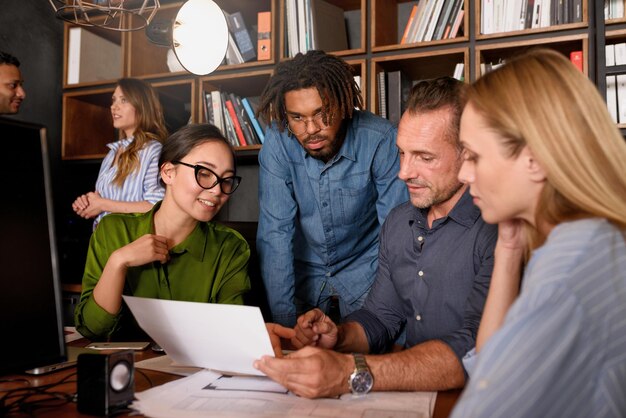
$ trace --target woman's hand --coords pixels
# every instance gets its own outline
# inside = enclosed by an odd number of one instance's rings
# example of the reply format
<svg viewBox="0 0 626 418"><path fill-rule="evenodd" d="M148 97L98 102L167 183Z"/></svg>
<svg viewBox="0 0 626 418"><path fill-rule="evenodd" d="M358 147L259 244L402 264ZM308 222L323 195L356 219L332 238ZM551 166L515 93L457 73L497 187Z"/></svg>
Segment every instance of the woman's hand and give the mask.
<svg viewBox="0 0 626 418"><path fill-rule="evenodd" d="M113 252L110 258L115 263L126 268L144 265L154 261L158 261L165 264L169 259L169 255L167 238L162 236L151 234L147 234Z"/></svg>

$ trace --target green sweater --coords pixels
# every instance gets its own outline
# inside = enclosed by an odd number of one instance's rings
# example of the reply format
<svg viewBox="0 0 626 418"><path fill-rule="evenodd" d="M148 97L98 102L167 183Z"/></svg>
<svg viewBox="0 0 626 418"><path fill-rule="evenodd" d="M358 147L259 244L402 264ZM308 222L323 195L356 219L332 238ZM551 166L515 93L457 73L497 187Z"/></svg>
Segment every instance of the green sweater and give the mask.
<svg viewBox="0 0 626 418"><path fill-rule="evenodd" d="M188 301L233 304L243 304L243 294L251 288L247 270L250 249L244 238L237 232L227 227L211 222L204 223L200 222L191 234L181 243L170 249L170 260L164 264L156 262L128 269L123 294L149 298ZM82 284L82 294L75 312L76 329L84 336L94 340L107 338L132 340L142 335L128 308L124 304L120 312L114 315L108 313L96 303L93 297L93 291L112 252L153 231L153 217L160 206L159 202L146 214L110 214L103 218L91 237Z"/></svg>

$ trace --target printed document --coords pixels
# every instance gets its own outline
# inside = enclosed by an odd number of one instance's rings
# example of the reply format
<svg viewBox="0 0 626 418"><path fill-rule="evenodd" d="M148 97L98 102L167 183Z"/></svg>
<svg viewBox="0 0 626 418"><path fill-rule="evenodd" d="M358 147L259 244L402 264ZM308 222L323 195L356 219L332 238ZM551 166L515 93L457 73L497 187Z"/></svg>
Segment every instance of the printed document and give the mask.
<svg viewBox="0 0 626 418"><path fill-rule="evenodd" d="M124 300L129 307L141 328L158 344L162 347L176 365L206 368L230 374L234 373L258 375L264 375L253 367L253 362L265 355L274 356L274 352L259 307L164 300L123 296Z"/></svg>

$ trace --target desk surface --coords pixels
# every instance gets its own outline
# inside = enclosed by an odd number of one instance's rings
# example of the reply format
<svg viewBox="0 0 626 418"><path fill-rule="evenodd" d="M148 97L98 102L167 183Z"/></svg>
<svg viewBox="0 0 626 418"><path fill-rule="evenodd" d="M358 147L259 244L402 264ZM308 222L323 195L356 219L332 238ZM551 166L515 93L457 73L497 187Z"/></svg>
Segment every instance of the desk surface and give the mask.
<svg viewBox="0 0 626 418"><path fill-rule="evenodd" d="M72 367L67 369L41 376L32 376L23 374L2 376L0 380L11 379L22 379L22 383L17 382L11 383L0 383L0 390L24 387L23 380L27 379L32 387L52 384L67 378L66 382L54 388L58 392L72 394L76 392L76 368ZM182 377L155 371L142 369L135 373L135 391L139 392ZM11 417L21 417L32 416L44 418L57 418L90 417L78 412L75 403L71 402L55 407L37 410L33 415L25 414L8 415ZM460 390L438 392L434 413L434 418L447 418L460 394ZM135 361L140 361L160 355L148 350L140 352L136 352ZM131 415L116 415L116 417L127 417ZM4 396L1 391L0 396Z"/></svg>

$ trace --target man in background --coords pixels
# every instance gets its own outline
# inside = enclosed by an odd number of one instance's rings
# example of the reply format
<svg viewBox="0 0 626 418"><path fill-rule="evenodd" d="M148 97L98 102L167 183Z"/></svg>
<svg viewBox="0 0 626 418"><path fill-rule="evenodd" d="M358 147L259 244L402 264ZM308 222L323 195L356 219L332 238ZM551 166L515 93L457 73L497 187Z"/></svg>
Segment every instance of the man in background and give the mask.
<svg viewBox="0 0 626 418"><path fill-rule="evenodd" d="M0 51L0 115L13 114L18 113L20 106L26 95L23 86L23 80L19 69L20 63L17 58L5 52Z"/></svg>
<svg viewBox="0 0 626 418"><path fill-rule="evenodd" d="M339 58L320 51L311 51L279 64L263 92L258 112L270 124L259 157L259 197L260 211L257 241L261 270L274 322L291 327L295 324L297 315L315 307L338 319L360 308L374 279L376 270L380 227L391 209L408 199L406 189L398 177L398 153L395 143L397 130L390 122L362 109L363 100L349 65Z"/></svg>
<svg viewBox="0 0 626 418"><path fill-rule="evenodd" d="M474 345L493 269L493 254L498 227L484 223L467 187L457 178L464 156L459 136L463 83L448 77L442 78L421 81L414 86L399 125L397 144L400 154L399 178L405 182L411 201L400 205L390 212L382 228L376 280L362 309L350 314L339 327L318 309L309 311L298 319L294 337L275 326L268 327L275 346L278 336L289 338L296 348L307 346L283 359L265 357L254 364L257 368L300 396L311 397L334 396L351 391L356 394L365 394L370 391L435 391L462 387L465 382L465 372L461 359ZM405 350L388 353L403 328L406 332ZM369 353L369 355L339 353L330 349L346 353Z"/></svg>

